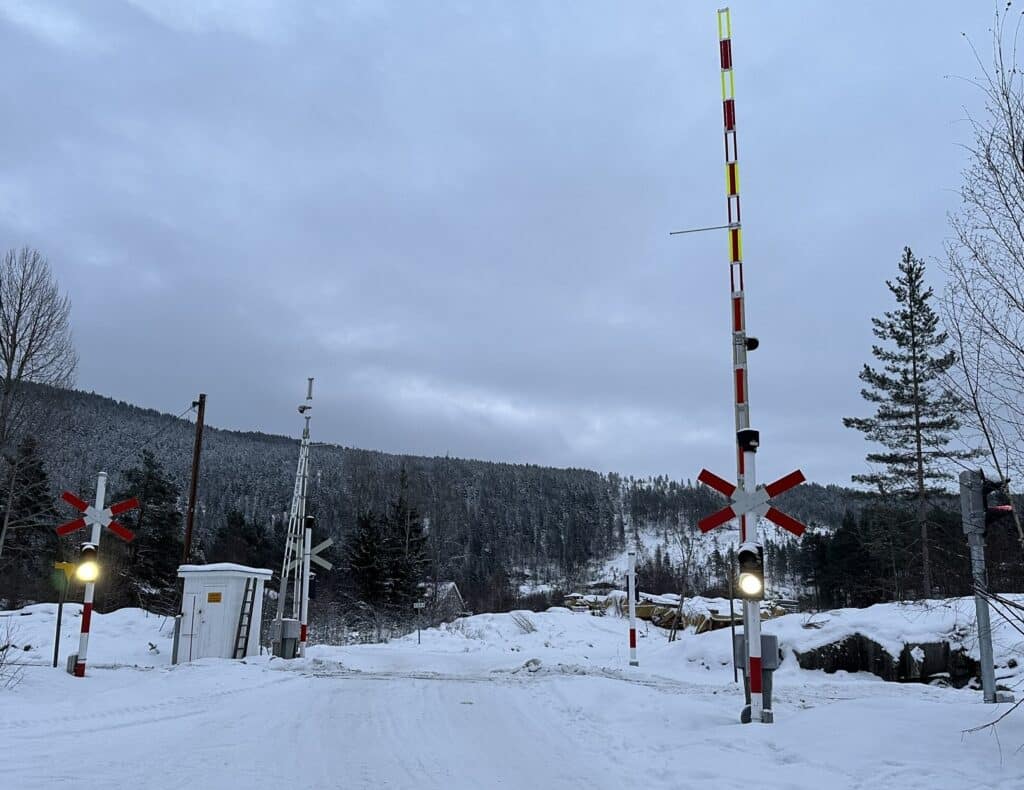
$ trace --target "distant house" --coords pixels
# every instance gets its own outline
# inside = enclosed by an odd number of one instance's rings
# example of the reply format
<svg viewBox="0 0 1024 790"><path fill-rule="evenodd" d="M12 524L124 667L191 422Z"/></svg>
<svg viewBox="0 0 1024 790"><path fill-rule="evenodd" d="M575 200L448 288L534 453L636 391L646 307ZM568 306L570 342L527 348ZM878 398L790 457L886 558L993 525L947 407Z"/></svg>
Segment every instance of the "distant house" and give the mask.
<svg viewBox="0 0 1024 790"><path fill-rule="evenodd" d="M450 621L462 616L466 613L465 603L457 586L454 581L441 581L437 582L422 582L418 585L423 600L426 604L426 611L431 619L437 621Z"/></svg>

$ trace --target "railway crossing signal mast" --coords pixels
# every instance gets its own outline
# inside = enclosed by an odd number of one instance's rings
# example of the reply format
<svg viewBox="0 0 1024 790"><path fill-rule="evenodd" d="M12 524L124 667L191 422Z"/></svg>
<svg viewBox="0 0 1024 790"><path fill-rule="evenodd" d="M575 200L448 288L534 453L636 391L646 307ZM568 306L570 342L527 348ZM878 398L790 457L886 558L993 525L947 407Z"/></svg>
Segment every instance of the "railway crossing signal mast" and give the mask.
<svg viewBox="0 0 1024 790"><path fill-rule="evenodd" d="M723 110L727 212L728 225L693 230L727 230L730 278L730 303L735 423L737 442L737 476L735 485L704 469L698 477L699 481L718 491L730 499L731 504L697 523L704 533L735 519L739 521L740 555L749 558L761 558L763 550L757 536L757 518L764 517L797 536L804 532L804 526L772 505L771 499L805 480L799 469L766 486L756 485L755 456L760 444L759 432L751 428L747 354L758 347L758 339L747 335L745 312L745 293L736 110L730 11L724 8L718 10L718 24ZM760 630L760 600L763 596L763 573L758 585L747 569L749 588L743 595L743 612L744 668L749 688L750 718L745 710L741 720L773 721L772 711L763 702L762 640Z"/></svg>
<svg viewBox="0 0 1024 790"><path fill-rule="evenodd" d="M310 423L311 417L313 378L308 378L306 401L298 406L298 412L303 416L305 423L300 444L300 450L287 529L276 614L272 633L279 639L283 638L287 629L284 625L286 601L290 585L292 591L291 602L292 606L291 621L300 623L299 646L299 656L304 652L307 634L309 564L304 559L308 554L306 520L309 474Z"/></svg>

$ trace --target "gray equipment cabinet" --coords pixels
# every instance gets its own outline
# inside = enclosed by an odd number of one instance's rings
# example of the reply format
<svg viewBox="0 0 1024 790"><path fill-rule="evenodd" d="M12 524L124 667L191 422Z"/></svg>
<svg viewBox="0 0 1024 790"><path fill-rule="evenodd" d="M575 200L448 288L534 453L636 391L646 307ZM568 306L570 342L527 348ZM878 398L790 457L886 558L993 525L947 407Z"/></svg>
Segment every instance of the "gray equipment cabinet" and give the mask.
<svg viewBox="0 0 1024 790"><path fill-rule="evenodd" d="M770 711L772 707L772 682L773 672L780 666L782 657L777 636L773 634L761 634L762 675L763 700L765 710ZM736 633L733 645L734 653L734 660L743 674L746 705L744 714L749 722L750 690L750 683L746 673L747 659L746 645L743 633Z"/></svg>
<svg viewBox="0 0 1024 790"><path fill-rule="evenodd" d="M301 629L301 625L298 619L285 618L279 621L275 620L272 625L271 636L273 655L283 658L291 659L296 657Z"/></svg>

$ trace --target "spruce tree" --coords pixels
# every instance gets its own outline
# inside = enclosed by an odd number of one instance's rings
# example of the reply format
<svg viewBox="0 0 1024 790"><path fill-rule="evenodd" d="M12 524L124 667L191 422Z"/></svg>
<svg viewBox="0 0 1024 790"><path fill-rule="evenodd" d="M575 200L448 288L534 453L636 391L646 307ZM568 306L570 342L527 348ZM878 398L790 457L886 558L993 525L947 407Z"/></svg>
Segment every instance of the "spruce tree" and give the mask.
<svg viewBox="0 0 1024 790"><path fill-rule="evenodd" d="M345 546L345 556L358 600L376 608L384 603L387 589L386 582L387 564L383 533L380 521L374 513L364 512L357 517L356 530L349 536Z"/></svg>
<svg viewBox="0 0 1024 790"><path fill-rule="evenodd" d="M400 474L399 496L392 504L386 520L388 577L390 582L389 603L400 613L405 614L418 595L418 585L425 580L425 574L428 563L426 553L426 537L424 533L422 519L417 509L411 506L408 499L408 478L404 467Z"/></svg>
<svg viewBox="0 0 1024 790"><path fill-rule="evenodd" d="M178 507L179 489L168 477L166 471L150 450L141 453L139 466L125 471L123 478L123 490L108 501L114 502L130 497L136 497L140 503L139 509L125 513L121 518L125 526L135 531L135 537L129 546L124 568L130 593L129 602L149 608L168 606L177 582L177 569L181 560L183 547L182 526L182 514ZM115 551L119 541L107 537L105 551Z"/></svg>
<svg viewBox="0 0 1024 790"><path fill-rule="evenodd" d="M8 499L0 516L4 520L0 530L5 533L3 554L0 558L0 598L7 598L9 606L15 601L44 597L52 593L50 582L53 560L58 557L60 546L53 529L62 519L56 507L38 442L33 435L26 435L19 444L13 457L8 457L4 474L5 481L8 485Z"/></svg>
<svg viewBox="0 0 1024 790"><path fill-rule="evenodd" d="M899 265L899 277L885 283L897 301L897 310L885 312L883 318L872 318L873 333L882 342L872 346L872 354L881 364L880 370L865 364L858 377L868 386L861 390L862 397L875 406L875 416L866 418L844 417L843 425L864 432L866 440L882 446L883 450L867 453L866 460L878 467L872 473L853 475L853 481L874 487L881 495L905 497L916 504L916 523L920 537L922 579L925 598L932 593L927 511L929 497L941 490L939 484L950 477L946 467L951 459L972 457L972 453L953 450L948 446L959 425L960 402L943 384L943 376L956 361L955 352L944 349L948 336L940 329L938 317L929 302L934 293L924 280L925 264L906 247Z"/></svg>

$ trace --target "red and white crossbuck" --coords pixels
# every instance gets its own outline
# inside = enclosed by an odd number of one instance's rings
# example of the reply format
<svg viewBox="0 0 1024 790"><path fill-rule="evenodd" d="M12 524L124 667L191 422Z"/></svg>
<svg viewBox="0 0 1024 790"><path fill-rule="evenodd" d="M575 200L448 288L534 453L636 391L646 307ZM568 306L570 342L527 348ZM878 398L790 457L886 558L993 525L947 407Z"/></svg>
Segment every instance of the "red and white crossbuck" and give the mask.
<svg viewBox="0 0 1024 790"><path fill-rule="evenodd" d="M88 525L92 527L91 537L89 543L97 549L104 526L122 540L129 542L135 537L133 532L114 520L115 516L141 506L135 497L104 508L107 474L100 471L98 478L95 505L91 505L77 496L67 491L62 493L62 499L84 515L56 528L58 536L68 535ZM95 588L95 583L91 581L85 584L80 644L74 671L75 677L84 677Z"/></svg>
<svg viewBox="0 0 1024 790"><path fill-rule="evenodd" d="M700 520L698 526L702 533L706 533L734 519L747 515L766 518L798 537L805 533L805 525L771 505L770 500L805 481L805 477L801 471L797 470L767 485L759 485L752 491L739 491L737 486L703 468L697 479L730 499L731 504Z"/></svg>
<svg viewBox="0 0 1024 790"><path fill-rule="evenodd" d="M68 535L84 527L88 524L107 528L117 536L127 542L133 541L134 533L113 519L122 513L139 507L139 500L133 498L116 503L106 508L91 506L85 501L70 492L65 491L61 494L63 500L81 512L83 516L59 526L56 531L59 536Z"/></svg>

